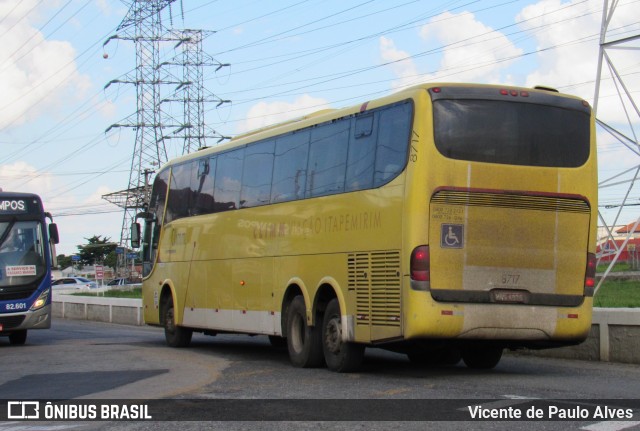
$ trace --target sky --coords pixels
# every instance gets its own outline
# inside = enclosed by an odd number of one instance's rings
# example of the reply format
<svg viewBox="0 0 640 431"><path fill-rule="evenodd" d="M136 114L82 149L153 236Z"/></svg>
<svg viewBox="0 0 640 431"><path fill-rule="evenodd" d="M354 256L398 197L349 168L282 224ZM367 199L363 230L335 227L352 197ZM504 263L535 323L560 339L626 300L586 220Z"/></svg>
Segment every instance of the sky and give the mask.
<svg viewBox="0 0 640 431"><path fill-rule="evenodd" d="M162 25L170 35L181 29L205 29L203 48L209 66L203 68L206 93L229 102L205 104L205 125L221 136L229 136L325 108L337 108L353 105L397 91L407 86L427 82L470 82L526 86L547 85L594 103L604 0L595 0L235 0L177 0L162 12ZM57 254L73 255L88 238L98 235L120 242L123 211L101 196L127 188L136 136L132 127L109 127L129 123L136 110L136 90L133 84L113 82L129 80L136 68L135 46L118 27L128 13L131 2L111 0L0 0L0 189L39 193L58 225L61 238ZM611 66L604 66L597 102L598 118L634 140L640 126L640 114L618 89L626 89L640 105L640 40L608 51ZM606 223L626 224L640 217L640 207L606 208L622 202L639 161L636 153L599 128L598 137L599 179L604 185L623 183L600 189L601 215ZM620 0L610 21L606 42L640 35L640 0ZM170 101L173 90L170 83L163 87L163 112L180 116L180 105ZM160 63L172 63L177 53L174 40L161 43ZM169 157L181 155L182 143L168 138L166 145ZM629 202L639 203L637 190L631 189ZM620 82L611 78L613 70L621 76ZM213 138L206 145L217 145Z"/></svg>

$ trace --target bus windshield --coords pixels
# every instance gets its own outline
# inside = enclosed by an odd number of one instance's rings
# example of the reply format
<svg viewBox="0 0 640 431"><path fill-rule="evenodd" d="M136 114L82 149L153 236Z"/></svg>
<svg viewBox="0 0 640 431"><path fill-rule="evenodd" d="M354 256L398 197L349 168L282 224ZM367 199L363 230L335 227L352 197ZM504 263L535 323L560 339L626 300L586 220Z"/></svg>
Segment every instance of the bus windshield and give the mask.
<svg viewBox="0 0 640 431"><path fill-rule="evenodd" d="M40 279L46 272L44 252L44 243L42 234L41 223L37 221L6 221L0 223L0 287L30 284Z"/></svg>
<svg viewBox="0 0 640 431"><path fill-rule="evenodd" d="M575 168L584 165L589 157L590 139L590 116L582 110L532 103L524 103L490 100L437 100L434 104L434 123L436 148L445 156L453 159L482 162L528 166Z"/></svg>

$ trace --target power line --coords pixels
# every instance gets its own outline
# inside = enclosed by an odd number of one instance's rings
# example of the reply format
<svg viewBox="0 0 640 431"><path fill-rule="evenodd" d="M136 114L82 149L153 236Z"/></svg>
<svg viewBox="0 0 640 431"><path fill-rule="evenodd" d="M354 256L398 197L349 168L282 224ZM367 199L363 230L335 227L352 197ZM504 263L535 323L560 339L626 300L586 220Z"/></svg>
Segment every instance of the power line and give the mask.
<svg viewBox="0 0 640 431"><path fill-rule="evenodd" d="M282 88L284 91L272 92L265 94L257 98L252 98L251 101L263 100L272 97L288 96L296 93L294 92L315 87L316 88L328 82L334 82L342 79L346 80L349 76L354 76L360 73L365 73L372 69L360 68L363 70L344 71L334 74L333 79L324 82L321 77L310 78L305 80L304 85L302 87L303 82L299 79L299 84L292 83L291 81L277 86L273 86L272 88ZM70 116L63 126L56 126L55 132L61 134L65 133L74 126L73 118ZM75 149L60 157L60 159L55 161L55 163L47 165L48 168L58 166L62 163L66 162L74 157ZM77 113L81 111L88 113L97 104L89 102L85 102L82 109L78 109ZM364 85L369 84L373 85L386 83L391 81L393 79L389 79L385 80L378 80L360 84L358 85ZM337 46L329 48L335 51L343 49L347 49L350 45L337 44ZM361 98L363 91L362 93L351 98L343 98L340 100L333 100L332 103L336 103L345 100L351 100L357 98ZM94 139L89 141L88 145L93 145L93 148L105 141L94 142L98 139L97 135ZM329 88L318 89L318 91L325 91L337 88L344 88L351 85L344 85L336 86ZM269 64L264 66L261 69L265 71L264 76L268 75L270 68L275 64ZM258 88L251 89L251 91L259 91L263 92L270 87L266 85ZM376 94L382 92L388 92L387 87L383 90L366 93L365 97L370 94ZM309 53L308 56L322 54L330 51L324 51L317 51ZM42 145L42 141L32 144L31 151L38 147L38 145ZM249 103L249 100L242 100L237 102L237 106L243 103ZM288 35L293 35L295 32L294 28L285 31L289 31ZM522 55L531 55L539 51L530 51ZM460 73L465 70L465 66L461 66L457 72ZM286 8L281 8L280 10L295 6L304 2L299 2L294 5L289 6ZM254 18L254 19L242 21L245 22L250 22L260 18ZM245 72L241 70L235 72L235 75ZM456 73L455 69L444 72ZM268 15L274 14L278 11L275 11L265 14ZM286 86L295 86L294 88L290 88L285 90ZM234 26L228 26L223 29L229 29ZM356 44L359 42L353 41L347 41ZM296 58L291 60L292 62L300 59ZM508 58L501 61L508 61L511 59ZM296 70L296 68L292 66L291 70ZM417 78L424 74L416 75ZM370 15L373 12L366 12ZM314 31L313 28L307 31ZM192 11L199 8L200 7L192 9ZM387 64L380 67L389 66ZM329 75L324 75L325 79ZM214 2L210 2L206 4L211 4ZM478 42L469 42L473 44ZM284 54L288 56L293 54ZM306 56L299 58L308 58ZM24 152L20 154L27 154ZM326 28L330 28L328 25Z"/></svg>
<svg viewBox="0 0 640 431"><path fill-rule="evenodd" d="M15 23L8 28L1 35L0 33L0 38L1 38L10 31L19 23L24 19L41 4L43 0L38 0L38 2L28 10L25 14L15 21ZM11 12L16 8L14 7ZM19 5L22 2L18 2Z"/></svg>
<svg viewBox="0 0 640 431"><path fill-rule="evenodd" d="M8 57L8 59L12 59L15 54L23 48L35 37L57 16L74 0L68 0L66 4L55 13L38 31L33 33L25 42L12 53ZM45 40L52 34L56 32L55 31L44 37L42 41L35 46L38 46ZM25 57L30 52L28 52L13 61L17 61ZM87 3L79 9L76 14L89 4ZM8 67L4 67L6 68L0 69L0 72L4 71ZM65 23L72 18L70 18L61 25L61 26ZM74 14L72 17L76 15Z"/></svg>

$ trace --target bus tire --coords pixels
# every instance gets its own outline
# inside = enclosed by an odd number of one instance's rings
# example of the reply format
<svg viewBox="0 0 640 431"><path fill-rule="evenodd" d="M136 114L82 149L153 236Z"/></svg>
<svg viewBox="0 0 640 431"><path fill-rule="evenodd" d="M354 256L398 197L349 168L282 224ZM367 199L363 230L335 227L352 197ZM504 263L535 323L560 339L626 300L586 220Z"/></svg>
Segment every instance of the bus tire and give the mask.
<svg viewBox="0 0 640 431"><path fill-rule="evenodd" d="M503 347L492 347L482 347L464 348L462 351L462 358L467 367L473 369L492 369L498 364L501 358L503 351Z"/></svg>
<svg viewBox="0 0 640 431"><path fill-rule="evenodd" d="M287 318L287 347L291 363L295 366L301 368L312 368L324 366L324 360L322 352L322 344L319 330L317 326L313 327L307 325L306 308L303 296L296 296L292 301L288 309Z"/></svg>
<svg viewBox="0 0 640 431"><path fill-rule="evenodd" d="M172 298L169 298L165 308L164 321L165 337L167 345L171 347L187 347L191 341L193 330L179 326L175 324L175 317L174 306Z"/></svg>
<svg viewBox="0 0 640 431"><path fill-rule="evenodd" d="M329 302L325 311L322 328L322 342L324 358L328 368L333 371L340 372L351 372L357 370L363 362L365 345L342 341L342 328L341 315L339 301L334 298Z"/></svg>
<svg viewBox="0 0 640 431"><path fill-rule="evenodd" d="M27 335L27 330L18 330L18 331L11 332L9 336L9 340L11 345L24 345L26 341Z"/></svg>

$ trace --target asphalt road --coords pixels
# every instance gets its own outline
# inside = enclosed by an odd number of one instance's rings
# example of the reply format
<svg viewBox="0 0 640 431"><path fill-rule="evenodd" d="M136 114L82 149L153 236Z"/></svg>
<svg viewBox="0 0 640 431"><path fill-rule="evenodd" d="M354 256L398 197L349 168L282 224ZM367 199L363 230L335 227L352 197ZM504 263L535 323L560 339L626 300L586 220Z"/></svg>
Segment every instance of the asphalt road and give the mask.
<svg viewBox="0 0 640 431"><path fill-rule="evenodd" d="M225 412L240 420L220 422L173 421L161 422L0 422L0 431L84 429L143 430L188 429L250 430L255 429L418 430L433 429L578 429L612 431L626 429L640 430L640 403L632 404L631 418L624 420L581 419L570 421L478 421L471 418L468 408L472 399L492 411L507 412L508 407L522 412L542 401L569 413L578 410L576 398L592 407L619 407L622 403L607 400L640 400L640 367L634 365L577 361L509 355L492 371L473 371L461 365L453 367L422 367L410 364L406 356L368 348L363 368L359 373L339 374L323 369L296 369L289 364L286 351L271 347L266 337L224 335L215 337L195 335L191 348L179 349L165 347L162 331L156 328L124 326L82 321L55 320L51 330L30 331L26 346L10 346L7 339L0 338L0 400L53 399L95 400L172 399L166 406L177 409L193 400L207 400L208 413L194 419L211 418L211 408L221 408L227 400L239 400ZM448 407L448 399L458 400L466 421L416 421L422 413ZM334 412L345 421L307 420L294 415L301 406L313 413ZM282 421L290 410L297 421ZM364 420L370 416L384 419L374 422ZM271 418L268 422L254 421L263 417ZM337 400L358 400L344 403Z"/></svg>

